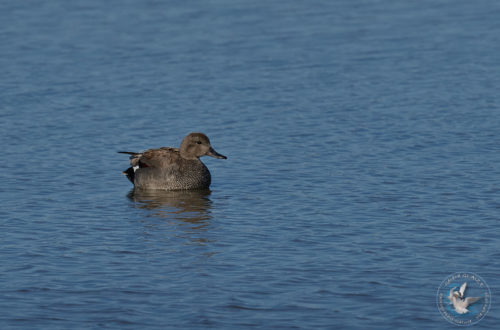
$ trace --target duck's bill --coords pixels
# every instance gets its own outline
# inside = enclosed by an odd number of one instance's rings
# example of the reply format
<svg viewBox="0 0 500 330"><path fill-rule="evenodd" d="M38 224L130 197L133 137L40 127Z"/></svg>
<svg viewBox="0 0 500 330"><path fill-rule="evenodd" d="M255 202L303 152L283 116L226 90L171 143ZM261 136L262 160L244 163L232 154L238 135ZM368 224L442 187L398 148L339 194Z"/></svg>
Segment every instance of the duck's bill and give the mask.
<svg viewBox="0 0 500 330"><path fill-rule="evenodd" d="M208 152L207 151L206 155L209 156L220 159L227 159L227 157L223 155L218 153L212 148L210 148Z"/></svg>

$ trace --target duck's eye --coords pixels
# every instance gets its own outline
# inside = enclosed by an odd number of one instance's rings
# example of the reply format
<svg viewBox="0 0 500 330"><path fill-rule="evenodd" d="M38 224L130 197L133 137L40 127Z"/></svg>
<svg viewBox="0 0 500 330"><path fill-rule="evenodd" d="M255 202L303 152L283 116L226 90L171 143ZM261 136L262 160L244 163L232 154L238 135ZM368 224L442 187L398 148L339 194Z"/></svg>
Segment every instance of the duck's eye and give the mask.
<svg viewBox="0 0 500 330"><path fill-rule="evenodd" d="M200 141L196 141L197 144L202 144L202 142Z"/></svg>

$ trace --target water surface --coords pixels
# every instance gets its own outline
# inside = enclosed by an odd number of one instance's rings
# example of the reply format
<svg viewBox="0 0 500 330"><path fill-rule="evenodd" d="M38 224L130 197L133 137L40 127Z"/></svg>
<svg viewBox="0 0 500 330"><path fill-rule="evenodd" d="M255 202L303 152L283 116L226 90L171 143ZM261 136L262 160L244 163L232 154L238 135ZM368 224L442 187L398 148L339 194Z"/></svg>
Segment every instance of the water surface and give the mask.
<svg viewBox="0 0 500 330"><path fill-rule="evenodd" d="M441 316L435 303L437 289L446 276L458 271L476 272L490 285L493 303L489 313L478 326L494 330L500 319L495 298L499 291L499 137L500 117L499 104L500 4L493 1L284 1L262 2L228 1L59 1L4 1L0 6L0 68L0 135L3 153L0 264L0 328L53 329L101 328L110 329L242 329L246 328L455 329ZM228 160L203 159L212 172L211 191L136 194L121 172L128 167L127 158L115 151L177 145L192 130L207 133L215 149L228 156Z"/></svg>

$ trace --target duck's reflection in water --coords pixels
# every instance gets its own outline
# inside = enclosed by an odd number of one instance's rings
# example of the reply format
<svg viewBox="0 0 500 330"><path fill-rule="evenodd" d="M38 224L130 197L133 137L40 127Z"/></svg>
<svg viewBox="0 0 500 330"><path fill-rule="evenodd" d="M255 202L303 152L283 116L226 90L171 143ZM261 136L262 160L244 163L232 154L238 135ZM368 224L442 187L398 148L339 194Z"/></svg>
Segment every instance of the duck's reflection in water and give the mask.
<svg viewBox="0 0 500 330"><path fill-rule="evenodd" d="M147 218L166 220L161 222L171 224L176 228L169 228L177 233L173 234L178 238L188 239L191 243L205 244L211 242L205 235L212 219L210 212L212 202L209 198L210 190L163 191L159 190L136 190L132 189L127 196L133 202L135 208L147 210ZM157 227L158 223L156 221L148 222L147 226ZM181 229L181 234L176 230Z"/></svg>

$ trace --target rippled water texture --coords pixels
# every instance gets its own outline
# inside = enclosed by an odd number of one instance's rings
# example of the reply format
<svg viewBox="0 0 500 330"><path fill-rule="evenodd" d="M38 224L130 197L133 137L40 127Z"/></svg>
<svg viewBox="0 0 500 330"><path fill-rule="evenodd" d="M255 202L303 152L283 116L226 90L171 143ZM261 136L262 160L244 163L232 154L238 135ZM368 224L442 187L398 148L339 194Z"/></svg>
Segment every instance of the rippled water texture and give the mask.
<svg viewBox="0 0 500 330"><path fill-rule="evenodd" d="M226 1L6 1L0 2L0 96L0 138L2 142L0 278L0 329L166 329L244 328L455 329L440 314L435 302L439 284L450 274L463 271L479 274L491 288L493 307L477 327L496 330L500 321L498 297L500 281L499 169L500 3L493 1ZM135 193L121 172L128 167L127 157L115 151L177 145L189 131L206 132L216 150L229 159L202 158L213 174L211 191Z"/></svg>

